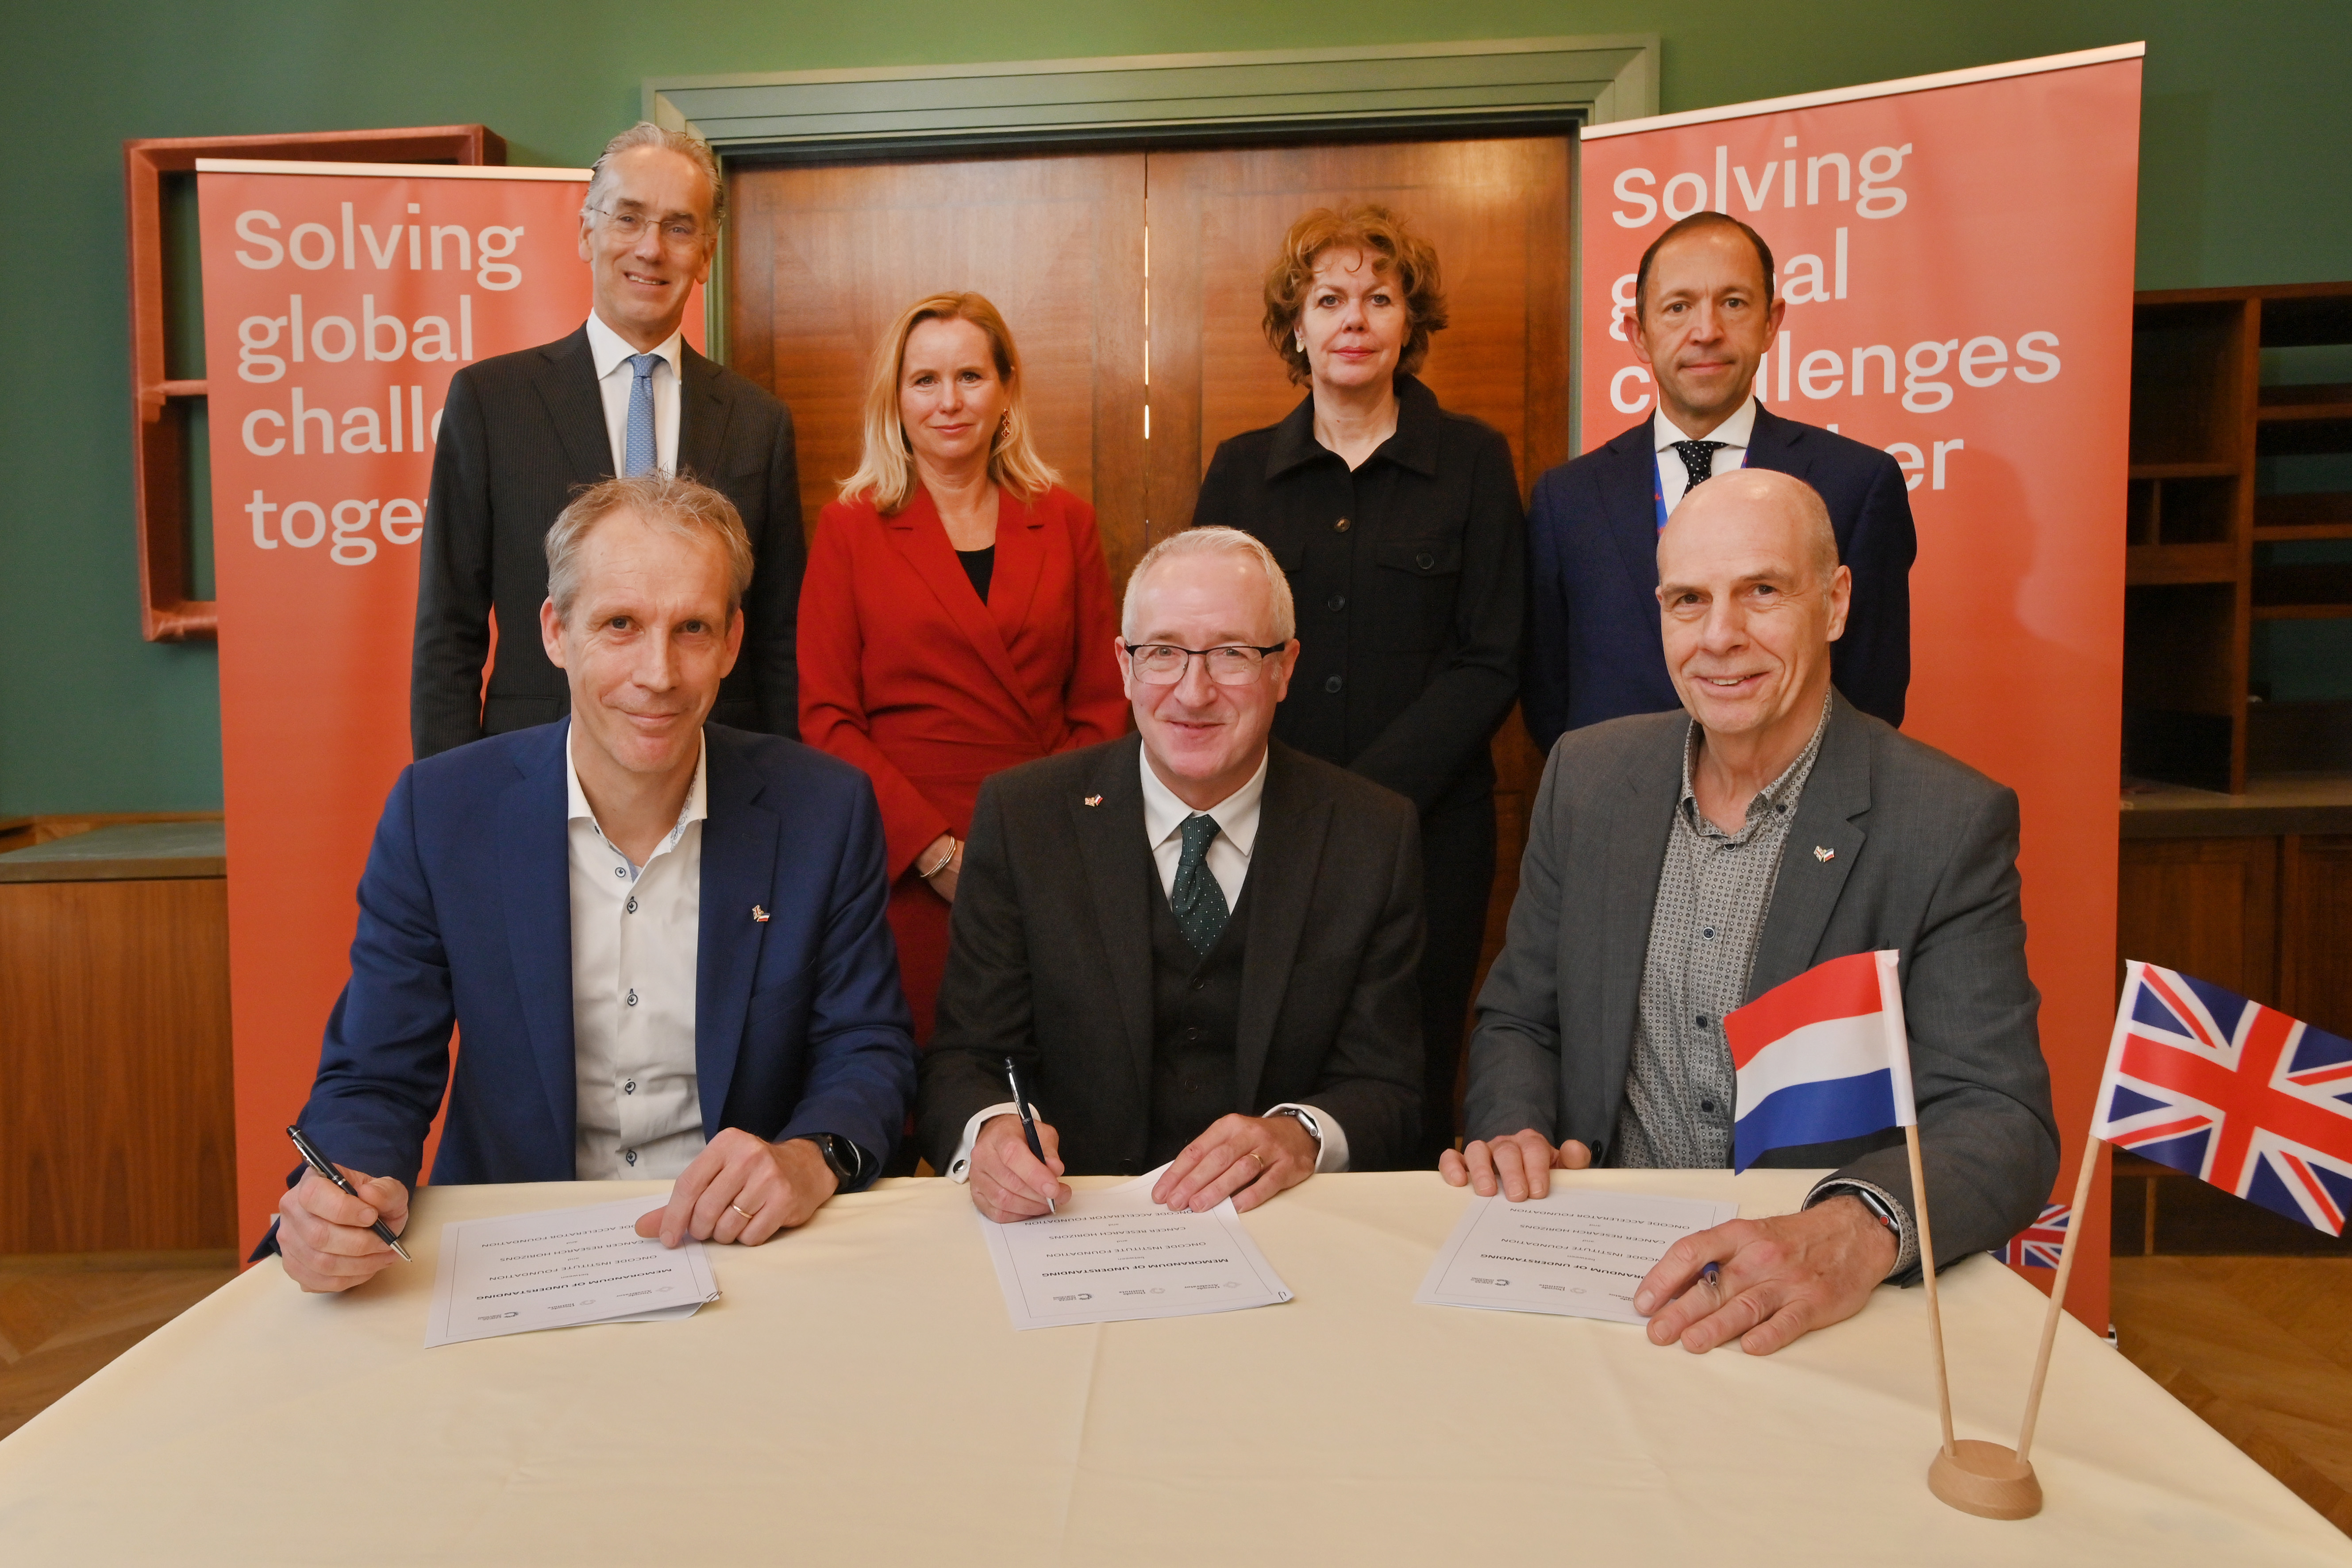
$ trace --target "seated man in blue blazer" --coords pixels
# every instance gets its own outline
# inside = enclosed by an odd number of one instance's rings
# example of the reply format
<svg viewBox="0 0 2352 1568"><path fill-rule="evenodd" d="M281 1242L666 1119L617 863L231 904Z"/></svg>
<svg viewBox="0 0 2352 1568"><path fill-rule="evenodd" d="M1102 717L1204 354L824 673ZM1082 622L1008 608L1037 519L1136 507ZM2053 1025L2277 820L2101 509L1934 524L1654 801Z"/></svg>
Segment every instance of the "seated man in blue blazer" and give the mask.
<svg viewBox="0 0 2352 1568"><path fill-rule="evenodd" d="M361 884L351 978L327 1025L320 1068L300 1124L355 1183L356 1199L307 1171L281 1200L276 1236L289 1274L308 1289L345 1289L372 1277L394 1257L369 1226L403 1227L425 1138L446 1087L449 1104L433 1177L441 1184L675 1177L668 1205L639 1221L640 1234L755 1244L807 1220L833 1193L870 1183L888 1156L914 1092L917 1063L890 932L879 812L864 773L796 743L704 723L741 643L752 552L734 506L715 490L658 472L593 486L565 509L547 535L543 647L570 683L569 719L480 741L411 765L391 791ZM452 1025L463 1037L451 1073Z"/></svg>
<svg viewBox="0 0 2352 1568"><path fill-rule="evenodd" d="M1631 714L1675 710L1680 704L1665 664L1655 596L1657 538L1685 492L1717 475L1750 467L1803 479L1827 505L1842 563L1852 572L1851 614L1832 656L1832 683L1857 710L1900 726L1911 666L1907 579L1917 544L1905 474L1887 453L1820 427L1774 415L1755 395L1759 365L1778 337L1787 301L1775 296L1771 251L1753 228L1720 212L1700 211L1669 226L1643 256L1623 331L1657 392L1655 415L1540 479L1528 514L1528 646L1522 674L1523 715L1531 736L1547 752L1563 731Z"/></svg>

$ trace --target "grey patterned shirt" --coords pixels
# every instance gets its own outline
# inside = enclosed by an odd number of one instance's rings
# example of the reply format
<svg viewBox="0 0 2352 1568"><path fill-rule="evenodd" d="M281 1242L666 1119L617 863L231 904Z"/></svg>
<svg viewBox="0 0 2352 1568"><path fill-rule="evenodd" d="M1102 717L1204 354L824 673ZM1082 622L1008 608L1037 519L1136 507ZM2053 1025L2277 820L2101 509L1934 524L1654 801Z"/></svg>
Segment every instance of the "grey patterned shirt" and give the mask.
<svg viewBox="0 0 2352 1568"><path fill-rule="evenodd" d="M1746 1000L1753 961L1800 797L1818 756L1830 710L1828 700L1807 746L1781 774L1752 798L1738 833L1727 836L1698 809L1692 775L1702 731L1694 721L1686 735L1681 788L1658 883L1638 1005L1638 1025L1626 1089L1605 1163L1617 1167L1723 1168L1731 1164L1736 1081L1721 1016Z"/></svg>

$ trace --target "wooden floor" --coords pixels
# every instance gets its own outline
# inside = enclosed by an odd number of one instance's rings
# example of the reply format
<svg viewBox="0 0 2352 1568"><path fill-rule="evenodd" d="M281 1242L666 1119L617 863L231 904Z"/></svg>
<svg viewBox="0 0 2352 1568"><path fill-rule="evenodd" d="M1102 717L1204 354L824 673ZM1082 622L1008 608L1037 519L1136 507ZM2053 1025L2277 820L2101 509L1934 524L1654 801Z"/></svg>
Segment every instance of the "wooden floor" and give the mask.
<svg viewBox="0 0 2352 1568"><path fill-rule="evenodd" d="M2142 1257L2113 1259L2113 1311L2122 1353L2347 1533L2352 1533L2352 1258ZM0 1436L5 1436L160 1325L235 1276L233 1253L124 1253L0 1258Z"/></svg>
<svg viewBox="0 0 2352 1568"><path fill-rule="evenodd" d="M0 1257L0 1437L5 1436L152 1331L235 1276L235 1254L223 1252L110 1253Z"/></svg>
<svg viewBox="0 0 2352 1568"><path fill-rule="evenodd" d="M2122 1353L2334 1523L2352 1534L2352 1258L2155 1257L2113 1259L2112 1311Z"/></svg>

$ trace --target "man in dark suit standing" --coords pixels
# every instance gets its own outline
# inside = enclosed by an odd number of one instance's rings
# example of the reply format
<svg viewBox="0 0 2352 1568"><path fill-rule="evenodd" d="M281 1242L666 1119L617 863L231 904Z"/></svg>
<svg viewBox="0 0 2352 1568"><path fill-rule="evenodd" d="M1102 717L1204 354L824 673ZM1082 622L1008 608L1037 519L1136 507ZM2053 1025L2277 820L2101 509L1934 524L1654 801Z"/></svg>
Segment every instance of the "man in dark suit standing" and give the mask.
<svg viewBox="0 0 2352 1568"><path fill-rule="evenodd" d="M413 749L420 759L479 738L554 721L567 712L566 683L539 647L538 616L547 586L541 541L577 489L599 480L659 469L695 478L729 496L741 519L759 564L747 601L743 655L719 692L714 720L736 728L796 736L795 620L804 556L793 426L789 412L771 394L698 354L680 333L693 288L708 277L723 215L724 189L709 149L693 138L642 122L614 139L598 160L583 206L578 250L591 268L593 310L582 329L557 342L467 365L453 376L440 421L422 546L411 689Z"/></svg>
<svg viewBox="0 0 2352 1568"><path fill-rule="evenodd" d="M538 645L568 681L570 717L413 763L393 787L361 883L351 978L328 1021L318 1076L300 1125L355 1183L357 1198L303 1171L281 1201L273 1242L305 1289L337 1291L362 1282L394 1260L371 1224L403 1227L428 1126L448 1097L434 1180L442 1184L675 1178L668 1205L639 1220L638 1233L757 1245L879 1173L900 1131L915 1082L914 1050L888 924L880 813L864 773L798 743L705 722L741 646L751 551L731 504L709 488L660 473L596 485L562 511L544 540L549 585ZM452 1026L464 1036L452 1071Z"/></svg>
<svg viewBox="0 0 2352 1568"><path fill-rule="evenodd" d="M2016 793L1859 710L1831 688L1831 650L1849 618L1852 587L1819 496L1792 477L1757 471L1719 478L1679 510L1657 543L1656 617L1683 711L1625 718L1571 732L1550 752L1504 946L1478 1000L1465 1114L1472 1142L1440 1160L1445 1180L1516 1201L1545 1194L1553 1168L1728 1166L1739 1106L1723 1015L1819 963L1859 952L1897 950L1938 1265L2002 1244L2039 1213L2056 1171L2058 1145L2024 945ZM1734 1221L1676 1241L1633 1292L1653 1342L1701 1352L1733 1340L1761 1354L1857 1312L1881 1281L1916 1279L1923 1263L1903 1133L1772 1151L1763 1165L1832 1168L1795 1215Z"/></svg>
<svg viewBox="0 0 2352 1568"><path fill-rule="evenodd" d="M999 1222L1035 1216L1064 1195L1063 1173L1132 1174L1167 1163L1152 1196L1168 1206L1206 1210L1230 1196L1244 1211L1320 1171L1391 1167L1410 1158L1419 1117L1422 1036L1417 974L1423 931L1417 812L1404 796L1268 739L1299 648L1286 578L1264 543L1237 530L1206 527L1175 534L1146 554L1128 585L1118 657L1139 733L1008 770L982 786L966 849L932 1046L922 1061L918 1137L935 1168L971 1184L976 1206ZM1019 1061L1038 1113L1045 1162L1032 1157L1006 1088L1006 1058Z"/></svg>
<svg viewBox="0 0 2352 1568"><path fill-rule="evenodd" d="M1528 518L1530 620L1521 700L1529 733L1547 752L1562 732L1620 716L1672 710L1678 704L1662 650L1654 597L1656 539L1685 493L1717 475L1748 468L1783 471L1805 480L1827 504L1842 560L1852 574L1852 611L1832 662L1835 688L1859 710L1900 726L1910 670L1908 573L1917 550L1905 474L1888 454L1830 431L1771 414L1753 393L1759 363L1777 337L1787 301L1776 297L1770 248L1751 227L1724 214L1704 210L1671 226L1642 257L1633 308L1622 313L1622 331L1656 386L1655 415L1538 481Z"/></svg>

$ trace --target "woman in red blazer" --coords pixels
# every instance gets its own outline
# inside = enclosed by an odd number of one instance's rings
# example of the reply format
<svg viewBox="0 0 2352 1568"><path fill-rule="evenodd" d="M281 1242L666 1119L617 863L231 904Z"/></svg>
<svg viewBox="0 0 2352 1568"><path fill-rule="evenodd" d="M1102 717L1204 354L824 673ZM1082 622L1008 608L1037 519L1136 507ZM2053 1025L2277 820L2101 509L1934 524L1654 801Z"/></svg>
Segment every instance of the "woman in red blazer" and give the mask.
<svg viewBox="0 0 2352 1568"><path fill-rule="evenodd" d="M949 942L949 910L980 784L1001 769L1122 734L1130 720L1113 652L1118 618L1091 507L1063 488L1034 449L1024 417L1019 355L1001 314L978 293L948 293L919 300L901 315L878 352L866 401L863 464L820 515L804 579L798 627L801 737L807 742L859 765L871 776L883 816L893 886L889 911L919 1044L928 1041Z"/></svg>

